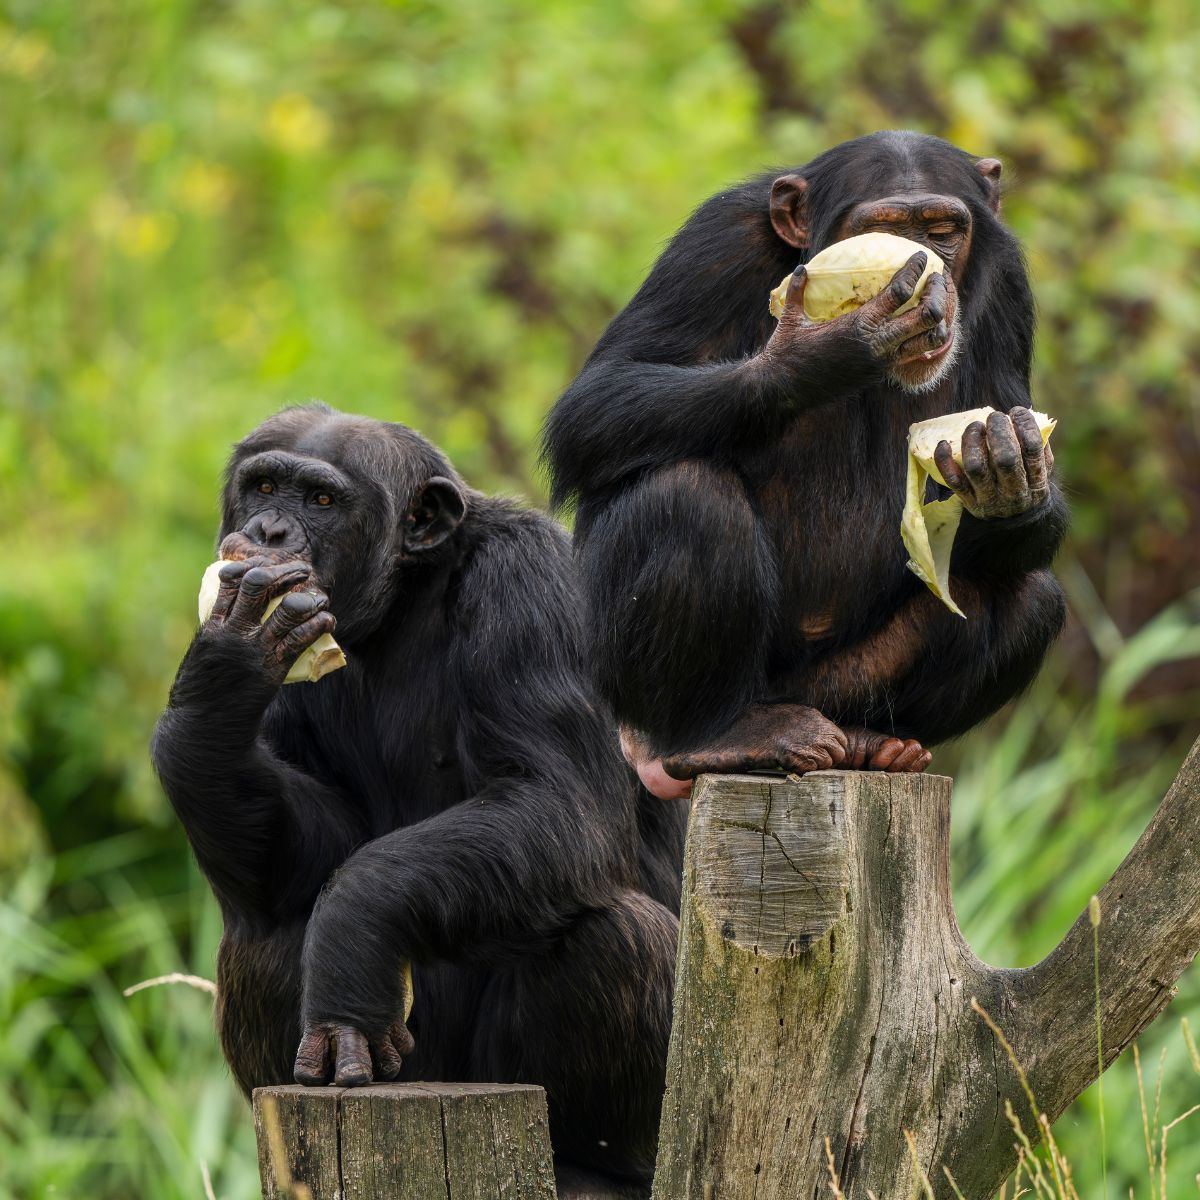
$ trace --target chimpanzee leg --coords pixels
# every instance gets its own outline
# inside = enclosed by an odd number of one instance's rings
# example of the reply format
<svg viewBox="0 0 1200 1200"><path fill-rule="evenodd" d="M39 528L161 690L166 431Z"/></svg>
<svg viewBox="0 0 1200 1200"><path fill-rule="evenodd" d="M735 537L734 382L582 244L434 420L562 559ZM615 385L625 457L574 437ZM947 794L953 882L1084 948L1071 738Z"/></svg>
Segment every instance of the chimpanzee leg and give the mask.
<svg viewBox="0 0 1200 1200"><path fill-rule="evenodd" d="M580 511L576 534L578 562L592 612L591 655L599 684L622 725L637 730L656 754L678 750L715 736L739 717L761 689L770 615L776 610L777 574L773 548L747 497L742 481L733 471L698 461L683 461L651 472L599 508Z"/></svg>
<svg viewBox="0 0 1200 1200"><path fill-rule="evenodd" d="M498 971L482 998L472 1061L475 1078L503 1082L537 1082L546 1088L556 1157L621 1178L649 1180L653 1173L670 1026L678 921L665 907L641 893L625 890L606 908L583 915L552 951Z"/></svg>
<svg viewBox="0 0 1200 1200"><path fill-rule="evenodd" d="M778 607L776 553L735 471L691 459L652 471L598 511L581 511L576 537L581 572L592 608L592 659L600 685L624 728L623 748L649 790L662 797L688 792L679 782L706 771L728 772L759 768L805 771L837 764L845 755L845 736L816 711L797 704L760 704L771 619Z"/></svg>

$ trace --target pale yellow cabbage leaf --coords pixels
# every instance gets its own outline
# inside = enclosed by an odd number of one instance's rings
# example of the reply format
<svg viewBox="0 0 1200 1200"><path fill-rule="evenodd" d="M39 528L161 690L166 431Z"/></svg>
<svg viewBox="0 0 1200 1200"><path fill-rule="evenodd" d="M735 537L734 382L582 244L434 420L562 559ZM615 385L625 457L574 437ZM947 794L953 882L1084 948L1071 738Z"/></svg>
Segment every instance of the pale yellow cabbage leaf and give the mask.
<svg viewBox="0 0 1200 1200"><path fill-rule="evenodd" d="M989 407L944 415L909 427L906 501L902 516L901 535L910 556L908 566L953 613L966 617L950 594L949 573L952 549L963 511L962 501L956 496L924 504L927 478L932 477L939 485L945 482L934 460L934 452L941 441L948 441L956 463L962 463L962 436L968 426L976 421L986 421L994 410ZM1032 413L1037 421L1044 444L1048 442L1057 420L1037 411Z"/></svg>
<svg viewBox="0 0 1200 1200"><path fill-rule="evenodd" d="M883 290L898 270L918 251L928 255L926 266L910 298L895 311L894 316L907 311L917 304L930 277L945 270L943 260L929 248L907 239L883 232L872 232L833 243L806 264L807 282L804 294L804 309L806 316L815 321L827 321L860 307ZM770 312L778 319L782 314L790 275L770 295Z"/></svg>
<svg viewBox="0 0 1200 1200"><path fill-rule="evenodd" d="M297 658L284 680L285 684L303 682L316 682L324 676L345 666L346 659L343 651L330 634L324 634ZM214 606L220 588L219 571L227 560L218 560L207 568L202 579L198 599L198 614L201 625L207 620ZM282 596L271 601L263 618L264 623L281 601Z"/></svg>

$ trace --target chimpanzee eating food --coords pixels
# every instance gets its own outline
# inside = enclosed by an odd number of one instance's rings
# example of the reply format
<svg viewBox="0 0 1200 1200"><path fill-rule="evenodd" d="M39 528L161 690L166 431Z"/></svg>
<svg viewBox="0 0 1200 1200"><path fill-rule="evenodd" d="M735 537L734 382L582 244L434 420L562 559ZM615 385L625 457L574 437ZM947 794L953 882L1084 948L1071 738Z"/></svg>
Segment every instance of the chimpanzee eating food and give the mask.
<svg viewBox="0 0 1200 1200"><path fill-rule="evenodd" d="M467 488L440 451L409 428L310 406L284 410L235 447L224 488L219 594L184 658L153 741L153 761L223 911L225 926L218 959L218 1026L224 1052L242 1088L288 1081L349 1085L394 1078L541 1083L547 1088L556 1154L615 1175L646 1179L652 1171L670 1018L683 813L639 812L637 782L617 751L612 720L589 680L568 538L550 519ZM334 627L347 666L316 681L281 687L294 660ZM405 972L415 964L412 1021L404 1024Z"/></svg>
<svg viewBox="0 0 1200 1200"><path fill-rule="evenodd" d="M796 170L765 174L707 200L675 236L630 304L615 318L548 419L544 441L556 505L575 505L577 553L590 609L590 647L599 686L621 721L623 746L647 786L660 796L687 795L692 777L705 771L804 770L833 766L922 771L931 758L926 746L965 732L1029 684L1064 620L1064 599L1049 567L1068 520L1031 406L1029 384L1034 308L1019 243L999 218L1001 165L924 134L885 131L839 145ZM966 619L953 614L908 570L898 528L905 497L906 433L911 423L980 407L996 410L963 434L960 466L944 442L935 453L941 475L965 507L949 564L954 593ZM806 261L836 241L875 231L899 235L935 252L945 264L906 311L928 257L918 251L867 304L828 321L813 321L803 312ZM795 268L778 325L768 310L768 293Z"/></svg>

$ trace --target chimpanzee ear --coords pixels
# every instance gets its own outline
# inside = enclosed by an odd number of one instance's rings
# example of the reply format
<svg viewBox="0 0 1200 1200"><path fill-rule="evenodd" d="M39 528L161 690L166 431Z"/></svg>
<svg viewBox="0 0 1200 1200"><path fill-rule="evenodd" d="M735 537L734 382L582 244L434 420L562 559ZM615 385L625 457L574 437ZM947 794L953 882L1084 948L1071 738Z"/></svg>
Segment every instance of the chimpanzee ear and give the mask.
<svg viewBox="0 0 1200 1200"><path fill-rule="evenodd" d="M999 212L1001 197L1000 178L1001 180L1002 164L997 158L984 158L977 161L976 170L987 182L989 186L988 203L993 212Z"/></svg>
<svg viewBox="0 0 1200 1200"><path fill-rule="evenodd" d="M456 483L445 477L436 476L429 479L419 492L405 515L403 533L404 549L411 553L418 553L432 549L439 545L456 530L465 515L467 504L461 489Z"/></svg>
<svg viewBox="0 0 1200 1200"><path fill-rule="evenodd" d="M798 174L789 174L777 178L772 185L770 195L770 217L774 230L781 239L793 247L802 248L809 245L809 228L807 194L808 185L806 179Z"/></svg>

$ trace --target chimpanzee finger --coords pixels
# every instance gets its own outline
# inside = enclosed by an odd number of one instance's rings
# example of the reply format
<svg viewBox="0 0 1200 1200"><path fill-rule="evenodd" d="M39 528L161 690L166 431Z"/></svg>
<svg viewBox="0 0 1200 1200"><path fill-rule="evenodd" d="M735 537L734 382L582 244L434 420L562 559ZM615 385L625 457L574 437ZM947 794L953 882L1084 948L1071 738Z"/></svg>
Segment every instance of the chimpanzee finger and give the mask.
<svg viewBox="0 0 1200 1200"><path fill-rule="evenodd" d="M396 1021L389 1030L389 1037L401 1056L407 1056L413 1053L416 1046L415 1039L403 1021Z"/></svg>
<svg viewBox="0 0 1200 1200"><path fill-rule="evenodd" d="M245 632L249 632L258 627L271 600L306 579L312 573L309 564L296 560L273 565L254 565L243 574L238 594L228 617L228 624Z"/></svg>
<svg viewBox="0 0 1200 1200"><path fill-rule="evenodd" d="M332 1054L332 1044L327 1026L306 1031L299 1046L294 1065L293 1074L296 1082L308 1086L320 1086L327 1082L330 1074Z"/></svg>
<svg viewBox="0 0 1200 1200"><path fill-rule="evenodd" d="M334 1086L349 1087L362 1086L372 1082L371 1052L366 1036L349 1024L333 1026L333 1035L336 1045L336 1062L334 1076Z"/></svg>
<svg viewBox="0 0 1200 1200"><path fill-rule="evenodd" d="M290 667L298 657L324 634L332 634L336 626L336 620L332 613L323 610L313 617L290 629L275 643L274 652L276 662Z"/></svg>
<svg viewBox="0 0 1200 1200"><path fill-rule="evenodd" d="M803 300L808 278L806 269L802 264L795 271L790 278L784 304L784 315L793 315L806 319L803 308Z"/></svg>
<svg viewBox="0 0 1200 1200"><path fill-rule="evenodd" d="M971 482L960 465L955 459L949 441L943 440L935 447L934 460L946 486L963 499L974 499L974 491Z"/></svg>
<svg viewBox="0 0 1200 1200"><path fill-rule="evenodd" d="M1011 411L1010 416L1019 441L1030 493L1035 503L1040 503L1049 492L1049 475L1042 438L1036 419L1029 409L1018 407Z"/></svg>
<svg viewBox="0 0 1200 1200"><path fill-rule="evenodd" d="M919 742L910 739L903 742L900 750L893 758L889 768L892 773L916 773L924 769L931 757Z"/></svg>
<svg viewBox="0 0 1200 1200"><path fill-rule="evenodd" d="M995 411L987 417L986 428L987 447L999 494L1006 499L1013 500L1025 497L1029 489L1020 445L1012 422L1007 414Z"/></svg>
<svg viewBox="0 0 1200 1200"><path fill-rule="evenodd" d="M969 424L962 436L961 455L963 469L971 483L976 501L985 504L995 499L996 491L996 481L992 472L991 461L987 451L986 428L983 422L976 421Z"/></svg>
<svg viewBox="0 0 1200 1200"><path fill-rule="evenodd" d="M940 272L931 276L927 282L918 307L923 311L926 317L936 325L945 319L948 305L948 293L946 276Z"/></svg>
<svg viewBox="0 0 1200 1200"><path fill-rule="evenodd" d="M223 621L228 615L239 592L243 575L255 564L253 560L240 560L223 563L218 572L219 586L217 596L209 615L209 620Z"/></svg>
<svg viewBox="0 0 1200 1200"><path fill-rule="evenodd" d="M879 770L888 770L898 755L903 751L905 743L897 738L888 738L879 745L870 756L867 764L870 769Z"/></svg>
<svg viewBox="0 0 1200 1200"><path fill-rule="evenodd" d="M905 264L895 273L887 286L869 303L882 315L890 315L910 299L929 259L927 253L923 250L913 254Z"/></svg>
<svg viewBox="0 0 1200 1200"><path fill-rule="evenodd" d="M385 1036L377 1043L371 1043L372 1062L374 1071L374 1078L382 1080L393 1080L399 1076L403 1063L402 1057L389 1036Z"/></svg>

